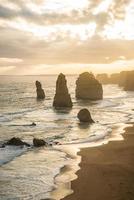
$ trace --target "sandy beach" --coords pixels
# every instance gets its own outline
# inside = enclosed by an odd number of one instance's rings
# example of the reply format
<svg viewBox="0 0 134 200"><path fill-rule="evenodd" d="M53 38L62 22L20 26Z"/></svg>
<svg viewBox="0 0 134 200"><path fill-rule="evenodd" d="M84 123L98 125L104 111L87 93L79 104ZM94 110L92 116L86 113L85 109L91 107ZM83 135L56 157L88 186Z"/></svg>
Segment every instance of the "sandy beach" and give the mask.
<svg viewBox="0 0 134 200"><path fill-rule="evenodd" d="M82 161L80 165L81 169L77 172L78 178L72 182L72 188L74 193L63 199L66 200L134 200L134 126L132 127L125 128L125 132L123 136L125 140L119 141L112 141L107 144L102 146L84 149L83 148L79 154L82 156Z"/></svg>

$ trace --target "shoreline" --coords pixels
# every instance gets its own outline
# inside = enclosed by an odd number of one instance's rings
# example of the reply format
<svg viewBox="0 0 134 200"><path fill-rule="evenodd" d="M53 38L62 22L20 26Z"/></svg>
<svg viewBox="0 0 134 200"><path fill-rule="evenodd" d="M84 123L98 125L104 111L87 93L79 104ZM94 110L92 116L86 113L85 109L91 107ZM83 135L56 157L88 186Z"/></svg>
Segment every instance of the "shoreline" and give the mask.
<svg viewBox="0 0 134 200"><path fill-rule="evenodd" d="M78 144L74 144L70 146L64 146L62 147L62 151L66 152L67 155L73 159L72 162L73 163L66 164L61 168L60 173L56 175L55 180L56 188L52 191L50 196L51 196L52 199L59 200L63 199L66 197L67 197L73 193L73 191L71 187L71 183L78 178L77 172L81 169L80 165L82 156L81 157L80 152L84 149L90 148L94 148L108 144L111 141L118 141L123 140L123 135L125 131L124 130L127 126L127 124L121 123L113 127L113 129L111 133L108 137L106 135L105 139L103 138L100 140L94 142Z"/></svg>
<svg viewBox="0 0 134 200"><path fill-rule="evenodd" d="M76 173L80 168L79 163L80 165L81 160L81 156L78 155L78 153L80 150L80 149L72 147L65 146L62 150L62 152L64 148L64 152L70 157L68 158L72 158L72 161L67 164L66 164L60 169L60 173L55 176L55 181L56 188L50 193L51 195L49 196L53 199L59 200L64 198L64 197L69 195L73 192L71 188L71 182L76 179L77 179L77 177Z"/></svg>
<svg viewBox="0 0 134 200"><path fill-rule="evenodd" d="M120 133L124 139L122 140L114 140L116 139L111 140L107 143L100 146L84 148L82 148L78 154L82 159L80 165L80 170L76 174L77 178L71 182L71 188L74 192L68 196L64 197L63 200L89 200L91 197L91 200L106 200L104 199L113 200L133 200L134 194L134 163L133 159L134 155L134 123L126 124L126 128L124 129L124 133Z"/></svg>

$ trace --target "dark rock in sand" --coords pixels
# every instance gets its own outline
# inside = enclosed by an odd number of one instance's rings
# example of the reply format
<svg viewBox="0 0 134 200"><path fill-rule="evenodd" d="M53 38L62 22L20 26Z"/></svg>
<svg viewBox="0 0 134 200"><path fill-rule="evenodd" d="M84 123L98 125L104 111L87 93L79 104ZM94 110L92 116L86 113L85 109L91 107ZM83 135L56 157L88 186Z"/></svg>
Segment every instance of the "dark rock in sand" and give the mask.
<svg viewBox="0 0 134 200"><path fill-rule="evenodd" d="M99 100L103 98L103 91L102 84L96 79L95 78L93 74L91 73L85 72L81 74L80 73L79 77L76 82L76 98L86 100L86 99L91 100Z"/></svg>
<svg viewBox="0 0 134 200"><path fill-rule="evenodd" d="M53 103L53 105L55 108L66 107L72 107L72 102L69 92L68 94L67 82L64 74L60 73L62 74L59 74L56 84L56 91Z"/></svg>
<svg viewBox="0 0 134 200"><path fill-rule="evenodd" d="M82 122L94 123L94 120L92 118L90 113L88 109L81 109L78 114L77 116L81 123Z"/></svg>
<svg viewBox="0 0 134 200"><path fill-rule="evenodd" d="M27 144L29 143L23 142L20 138L15 137L11 138L7 143L6 141L5 145L20 146L24 146L24 145L29 147L31 145Z"/></svg>
<svg viewBox="0 0 134 200"><path fill-rule="evenodd" d="M34 138L33 141L33 145L36 147L47 146L47 142L42 139L40 139Z"/></svg>
<svg viewBox="0 0 134 200"><path fill-rule="evenodd" d="M40 82L38 81L37 80L35 84L36 84L37 100L38 99L45 99L45 93L43 89L42 90L42 86Z"/></svg>

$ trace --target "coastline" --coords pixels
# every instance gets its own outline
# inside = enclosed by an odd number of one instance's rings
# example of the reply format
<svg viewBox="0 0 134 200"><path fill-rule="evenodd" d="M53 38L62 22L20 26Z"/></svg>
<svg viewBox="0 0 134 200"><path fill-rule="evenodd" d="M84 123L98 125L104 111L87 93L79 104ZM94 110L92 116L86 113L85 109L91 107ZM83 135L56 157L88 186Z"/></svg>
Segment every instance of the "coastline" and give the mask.
<svg viewBox="0 0 134 200"><path fill-rule="evenodd" d="M134 196L134 156L134 123L132 127L128 126L125 130L125 133L123 134L124 140L111 141L107 144L103 144L102 146L92 147L81 149L79 154L82 158L80 165L80 170L75 174L79 177L71 182L71 188L74 192L70 195L62 199L65 200L106 200L104 199L113 200L133 200Z"/></svg>

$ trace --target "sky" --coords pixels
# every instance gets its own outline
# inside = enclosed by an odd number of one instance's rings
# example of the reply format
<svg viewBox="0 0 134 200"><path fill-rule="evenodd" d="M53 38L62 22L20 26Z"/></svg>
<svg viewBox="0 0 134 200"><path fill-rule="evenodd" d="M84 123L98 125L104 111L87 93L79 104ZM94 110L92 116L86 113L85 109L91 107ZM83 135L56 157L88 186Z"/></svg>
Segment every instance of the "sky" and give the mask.
<svg viewBox="0 0 134 200"><path fill-rule="evenodd" d="M0 0L0 75L20 75L53 74L57 74L61 72L67 74L77 74L86 71L91 71L95 73L109 73L118 72L124 70L134 70L134 0L4 0Z"/></svg>

